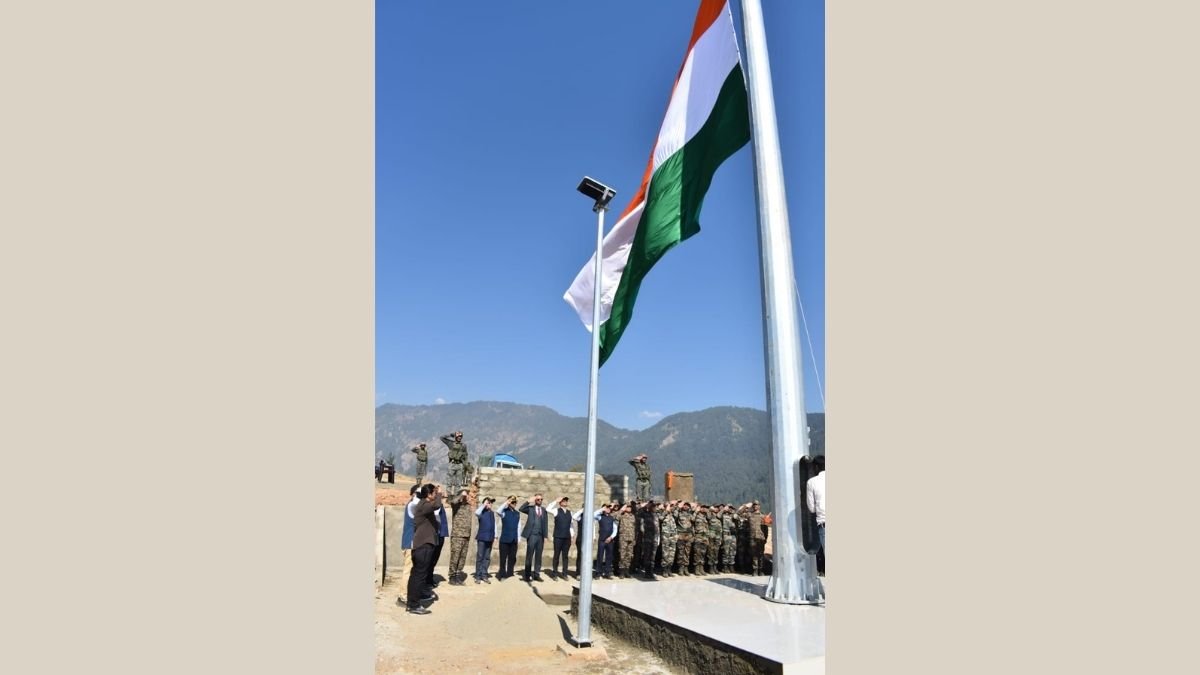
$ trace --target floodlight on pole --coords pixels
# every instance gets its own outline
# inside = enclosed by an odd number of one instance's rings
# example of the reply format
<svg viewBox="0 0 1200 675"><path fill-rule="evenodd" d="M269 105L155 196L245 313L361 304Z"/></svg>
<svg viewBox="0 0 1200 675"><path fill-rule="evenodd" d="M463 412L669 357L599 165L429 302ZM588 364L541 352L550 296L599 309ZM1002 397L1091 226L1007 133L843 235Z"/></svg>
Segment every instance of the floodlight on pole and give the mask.
<svg viewBox="0 0 1200 675"><path fill-rule="evenodd" d="M615 190L587 176L585 176L577 188L578 191L594 201L593 212L599 212L606 209L609 203L616 193Z"/></svg>
<svg viewBox="0 0 1200 675"><path fill-rule="evenodd" d="M579 647L591 647L590 626L592 567L592 541L594 529L596 444L599 353L599 335L603 249L604 213L615 194L615 190L585 175L576 190L594 201L593 211L597 213L597 220L593 298L593 317L591 327L591 351L589 389L587 454L585 468L585 489L580 536L582 540L578 561L580 586L578 609L578 630L572 641Z"/></svg>

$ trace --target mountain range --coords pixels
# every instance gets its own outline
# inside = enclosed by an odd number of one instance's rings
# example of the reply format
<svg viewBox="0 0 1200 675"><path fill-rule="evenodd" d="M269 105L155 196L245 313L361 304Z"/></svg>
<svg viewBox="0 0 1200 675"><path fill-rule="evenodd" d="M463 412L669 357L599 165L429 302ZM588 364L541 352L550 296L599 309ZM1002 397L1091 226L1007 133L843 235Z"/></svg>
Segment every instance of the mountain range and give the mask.
<svg viewBox="0 0 1200 675"><path fill-rule="evenodd" d="M623 429L597 420L597 473L629 475L632 489L634 472L627 460L646 452L652 469L654 492L661 492L663 476L667 470L694 474L697 499L708 502L742 503L758 498L770 512L770 433L767 412L750 408L724 406L670 415L643 431ZM429 473L435 477L444 478L447 466L446 449L439 436L462 429L472 463L484 463L497 453L514 454L527 468L582 471L586 460L587 418L564 416L547 407L507 402L482 401L433 405L382 404L376 408L376 456L395 458L399 472L412 475L417 459L409 449L424 441L429 451ZM824 454L825 413L808 413L809 438L816 454Z"/></svg>

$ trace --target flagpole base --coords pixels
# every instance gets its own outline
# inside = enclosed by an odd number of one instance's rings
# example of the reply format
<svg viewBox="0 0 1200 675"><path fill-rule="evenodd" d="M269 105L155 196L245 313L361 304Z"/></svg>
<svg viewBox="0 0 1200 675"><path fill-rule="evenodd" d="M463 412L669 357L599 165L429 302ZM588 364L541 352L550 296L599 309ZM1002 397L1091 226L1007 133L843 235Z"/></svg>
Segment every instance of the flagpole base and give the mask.
<svg viewBox="0 0 1200 675"><path fill-rule="evenodd" d="M780 577L772 576L762 597L768 601L783 604L806 605L824 605L825 595L823 584L818 576L809 574L791 575L785 574Z"/></svg>

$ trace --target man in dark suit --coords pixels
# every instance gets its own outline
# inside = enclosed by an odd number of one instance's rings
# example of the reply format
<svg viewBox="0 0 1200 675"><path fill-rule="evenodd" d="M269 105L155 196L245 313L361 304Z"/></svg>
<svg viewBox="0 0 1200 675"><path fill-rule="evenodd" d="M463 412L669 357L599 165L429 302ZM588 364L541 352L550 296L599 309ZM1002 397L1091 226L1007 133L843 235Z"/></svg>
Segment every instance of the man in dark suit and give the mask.
<svg viewBox="0 0 1200 675"><path fill-rule="evenodd" d="M561 497L556 504L557 509L554 517L552 570L550 574L551 578L567 578L567 569L571 537L572 517L568 505L569 497ZM559 563L561 557L563 571L559 572Z"/></svg>
<svg viewBox="0 0 1200 675"><path fill-rule="evenodd" d="M534 581L543 581L540 574L542 559L543 542L548 533L548 522L547 511L542 505L543 496L539 492L521 506L519 511L527 516L522 535L527 540L527 548L524 569L524 578L525 582ZM533 575L531 580L531 563L533 567Z"/></svg>
<svg viewBox="0 0 1200 675"><path fill-rule="evenodd" d="M407 591L407 612L419 615L429 614L431 611L421 606L421 601L435 598L431 591L428 581L433 559L435 544L439 527L437 513L442 509L442 493L441 488L432 484L425 484L416 495L419 500L413 509L414 516L412 550L413 570L409 577Z"/></svg>

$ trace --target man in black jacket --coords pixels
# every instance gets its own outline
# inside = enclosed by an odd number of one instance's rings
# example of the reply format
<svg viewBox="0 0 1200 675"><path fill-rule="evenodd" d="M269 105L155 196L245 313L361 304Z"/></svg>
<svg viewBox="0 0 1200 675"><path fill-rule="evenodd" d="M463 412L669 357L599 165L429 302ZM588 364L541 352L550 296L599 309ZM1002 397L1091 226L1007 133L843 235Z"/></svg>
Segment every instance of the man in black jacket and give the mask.
<svg viewBox="0 0 1200 675"><path fill-rule="evenodd" d="M548 533L548 524L547 511L542 505L542 494L536 494L520 507L519 511L527 516L522 535L527 540L527 548L524 569L524 578L525 582L534 581L543 582L540 572L544 539ZM533 565L533 577L529 574Z"/></svg>
<svg viewBox="0 0 1200 675"><path fill-rule="evenodd" d="M428 614L432 611L421 606L420 601L434 598L427 582L432 563L435 544L438 537L439 523L437 514L442 507L442 488L433 484L425 484L418 494L421 501L414 507L414 521L412 554L413 570L409 578L407 590L407 612L419 615Z"/></svg>
<svg viewBox="0 0 1200 675"><path fill-rule="evenodd" d="M658 528L658 517L656 504L652 501L647 501L642 504L638 514L641 537L641 568L643 577L649 580L655 580L654 569L657 550Z"/></svg>
<svg viewBox="0 0 1200 675"><path fill-rule="evenodd" d="M554 517L553 536L553 547L552 570L550 574L551 578L567 578L567 570L571 537L572 515L568 506L569 497L561 497L556 504L557 510ZM558 564L561 556L562 570L560 574Z"/></svg>

